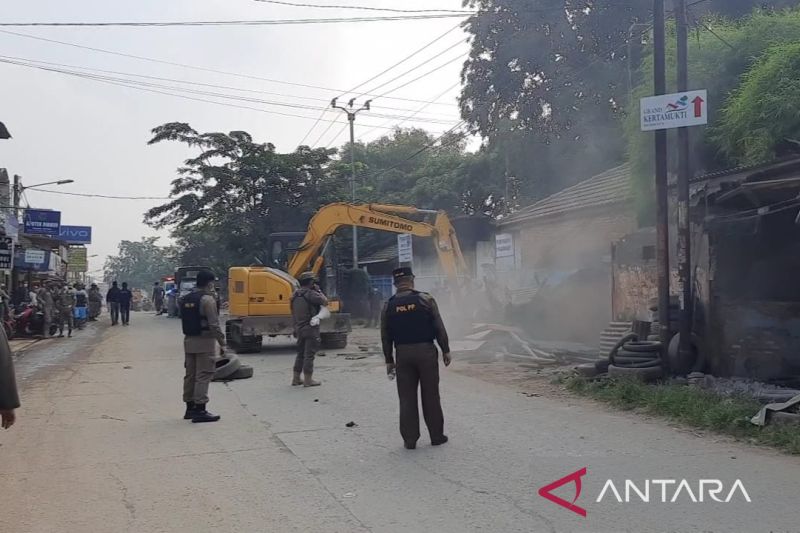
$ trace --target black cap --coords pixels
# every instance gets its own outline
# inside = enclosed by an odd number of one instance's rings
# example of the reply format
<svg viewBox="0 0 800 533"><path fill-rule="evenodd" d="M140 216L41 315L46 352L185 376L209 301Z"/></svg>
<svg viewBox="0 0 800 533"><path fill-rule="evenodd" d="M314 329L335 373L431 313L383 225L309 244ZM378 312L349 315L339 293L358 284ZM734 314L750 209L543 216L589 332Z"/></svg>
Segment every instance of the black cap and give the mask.
<svg viewBox="0 0 800 533"><path fill-rule="evenodd" d="M407 277L414 277L413 271L412 271L411 267L400 267L395 269L394 269L392 274L395 281Z"/></svg>

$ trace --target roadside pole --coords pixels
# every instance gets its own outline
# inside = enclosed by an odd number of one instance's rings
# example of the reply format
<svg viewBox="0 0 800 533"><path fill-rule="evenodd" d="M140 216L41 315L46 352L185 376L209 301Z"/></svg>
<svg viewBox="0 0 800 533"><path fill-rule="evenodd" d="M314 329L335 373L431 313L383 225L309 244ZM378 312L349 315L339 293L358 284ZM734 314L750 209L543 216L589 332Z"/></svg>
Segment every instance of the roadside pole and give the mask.
<svg viewBox="0 0 800 533"><path fill-rule="evenodd" d="M677 180L678 210L677 222L678 230L677 240L678 248L679 274L682 285L682 311L680 316L679 339L679 353L688 355L692 346L691 341L693 302L693 280L691 264L691 241L689 207L689 180L691 171L689 158L690 148L689 127L678 128L678 153L679 159ZM675 13L677 36L677 92L688 91L688 25L686 0L676 0Z"/></svg>
<svg viewBox="0 0 800 533"><path fill-rule="evenodd" d="M667 130L657 130L655 134L655 182L656 204L656 234L658 290L658 311L660 327L660 339L662 343L662 358L664 370L668 372L667 346L670 339L670 277L669 236L667 156ZM666 60L665 9L664 0L654 0L653 22L654 32L654 96L666 94Z"/></svg>
<svg viewBox="0 0 800 533"><path fill-rule="evenodd" d="M371 101L367 101L361 108L355 110L355 99L351 99L346 107L337 105L337 100L335 97L331 102L332 108L341 110L347 114L347 118L349 122L350 136L351 181L351 199L354 204L356 201L356 174L355 151L355 140L354 127L357 114L362 111L369 111ZM353 250L353 269L358 269L358 233L357 226L352 226Z"/></svg>

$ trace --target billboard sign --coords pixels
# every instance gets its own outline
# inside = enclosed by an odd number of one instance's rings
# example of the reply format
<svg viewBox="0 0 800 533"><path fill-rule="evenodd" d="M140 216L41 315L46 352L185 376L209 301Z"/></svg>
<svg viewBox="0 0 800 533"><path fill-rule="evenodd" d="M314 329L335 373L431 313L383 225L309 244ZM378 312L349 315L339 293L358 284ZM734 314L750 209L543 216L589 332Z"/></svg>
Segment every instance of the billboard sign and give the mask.
<svg viewBox="0 0 800 533"><path fill-rule="evenodd" d="M0 269L9 270L12 268L13 260L13 250L14 246L12 237L0 237Z"/></svg>
<svg viewBox="0 0 800 533"><path fill-rule="evenodd" d="M399 263L413 263L413 243L411 234L400 234L397 236L398 258Z"/></svg>
<svg viewBox="0 0 800 533"><path fill-rule="evenodd" d="M24 233L34 235L43 235L55 238L59 238L60 228L61 212L59 211L32 209L26 209L24 213Z"/></svg>
<svg viewBox="0 0 800 533"><path fill-rule="evenodd" d="M69 247L68 260L68 272L78 272L80 273L88 271L88 264L87 249L81 246Z"/></svg>
<svg viewBox="0 0 800 533"><path fill-rule="evenodd" d="M703 125L708 124L708 95L706 90L699 90L642 98L640 103L641 117L641 131L651 131Z"/></svg>
<svg viewBox="0 0 800 533"><path fill-rule="evenodd" d="M70 244L91 244L92 240L92 228L88 226L78 226L60 225L60 239Z"/></svg>
<svg viewBox="0 0 800 533"><path fill-rule="evenodd" d="M497 234L495 237L495 258L514 257L514 240L512 234Z"/></svg>

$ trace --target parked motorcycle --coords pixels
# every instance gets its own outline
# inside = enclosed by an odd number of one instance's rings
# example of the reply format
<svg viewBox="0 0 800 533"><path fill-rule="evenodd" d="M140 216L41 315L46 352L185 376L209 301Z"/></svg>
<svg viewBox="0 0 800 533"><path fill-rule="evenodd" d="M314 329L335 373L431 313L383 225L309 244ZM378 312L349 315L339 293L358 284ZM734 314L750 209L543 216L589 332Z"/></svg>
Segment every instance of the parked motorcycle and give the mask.
<svg viewBox="0 0 800 533"><path fill-rule="evenodd" d="M28 304L20 307L14 318L14 331L13 336L17 337L22 336L30 337L34 336L43 335L44 331L44 313L36 307ZM49 334L51 336L57 332L58 328L57 324L51 323Z"/></svg>

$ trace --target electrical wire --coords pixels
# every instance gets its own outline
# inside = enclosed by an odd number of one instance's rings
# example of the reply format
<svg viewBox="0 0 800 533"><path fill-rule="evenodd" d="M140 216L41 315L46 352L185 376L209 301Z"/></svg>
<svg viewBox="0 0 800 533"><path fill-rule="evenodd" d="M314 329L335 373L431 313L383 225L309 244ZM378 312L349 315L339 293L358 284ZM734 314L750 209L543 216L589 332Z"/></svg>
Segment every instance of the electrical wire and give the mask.
<svg viewBox="0 0 800 533"><path fill-rule="evenodd" d="M428 64L442 56L451 50L460 46L468 41L468 39L463 39L461 40L415 66L369 90L357 96L359 98L368 93L376 94L379 90ZM465 57L466 57L467 53L463 53L452 61ZM433 72L438 69L435 70L428 73L425 76ZM452 62L450 60L446 65ZM375 98L383 96L381 95Z"/></svg>
<svg viewBox="0 0 800 533"><path fill-rule="evenodd" d="M300 3L277 0L256 0L254 1L265 3L295 7L311 8L330 9L346 9L353 10L376 11L402 13L451 13L474 14L474 11L446 9L412 9L390 8L373 7L353 5L331 5L304 3Z"/></svg>
<svg viewBox="0 0 800 533"><path fill-rule="evenodd" d="M461 85L461 81L460 80L453 85L449 87L444 91L433 99L431 103L424 105L409 115L405 117L399 123L391 124L395 129L416 116L427 108L432 103L437 101L453 90ZM359 136L362 137L367 136L380 128L373 128ZM386 122L380 125L383 126L388 126L390 122Z"/></svg>
<svg viewBox="0 0 800 533"><path fill-rule="evenodd" d="M210 73L218 74L291 86L321 90L328 92L340 93L346 90L340 89L308 84L287 81L221 70L189 64L170 61L94 47L22 33L0 29L0 33L81 49L144 61ZM420 103L427 103L423 100L397 97L384 97L393 100Z"/></svg>
<svg viewBox="0 0 800 533"><path fill-rule="evenodd" d="M347 94L351 94L353 93L365 85L372 82L406 62L432 46L451 33L461 27L461 22L451 28L428 43L374 76L354 87L345 93L341 94L339 98L343 97Z"/></svg>
<svg viewBox="0 0 800 533"><path fill-rule="evenodd" d="M195 86L213 88L258 94L264 94L309 101L329 103L331 99L294 95L283 93L233 86L206 83L190 80L185 80L112 70L94 68L90 67L52 62L15 56L8 56L0 55L0 59L23 62L40 65L44 65L97 73L113 74L130 77L184 84ZM413 111L412 109L400 107L396 107L381 105L382 109L405 112ZM435 115L441 117L451 117L451 114L433 112L429 112L428 115Z"/></svg>
<svg viewBox="0 0 800 533"><path fill-rule="evenodd" d="M104 76L95 75L15 61L0 58L0 63L4 63L57 73L93 81L112 84L142 90L175 96L183 96L187 94L205 96L227 100L248 102L280 107L286 107L295 109L319 111L327 109L322 107L264 100L260 99L207 91L144 82ZM314 117L283 113L275 111L261 109L261 111L285 116L314 120ZM419 122L428 122L432 124L448 124L448 120L420 118ZM402 116L379 113L372 115L376 118L402 118ZM215 102L221 104L225 102Z"/></svg>
<svg viewBox="0 0 800 533"><path fill-rule="evenodd" d="M464 59L467 54L460 54L459 56L455 57L427 72L419 76L396 87L374 97L374 99L383 98L412 84L430 75L435 73L451 64Z"/></svg>
<svg viewBox="0 0 800 533"><path fill-rule="evenodd" d="M5 27L144 27L173 27L232 26L263 26L326 24L368 22L395 21L426 20L453 18L462 18L474 14L470 12L465 13L449 13L410 15L401 15L366 17L311 18L303 19L246 20L185 21L148 21L136 22L122 21L100 22L0 22L0 26Z"/></svg>
<svg viewBox="0 0 800 533"><path fill-rule="evenodd" d="M52 194L72 196L80 197L109 199L120 200L171 200L171 197L141 196L108 195L102 194L82 193L44 189L38 189L32 189L37 192L42 192Z"/></svg>
<svg viewBox="0 0 800 533"><path fill-rule="evenodd" d="M332 139L326 146L326 149L330 149L347 129L349 123L345 123L343 127L340 130Z"/></svg>

